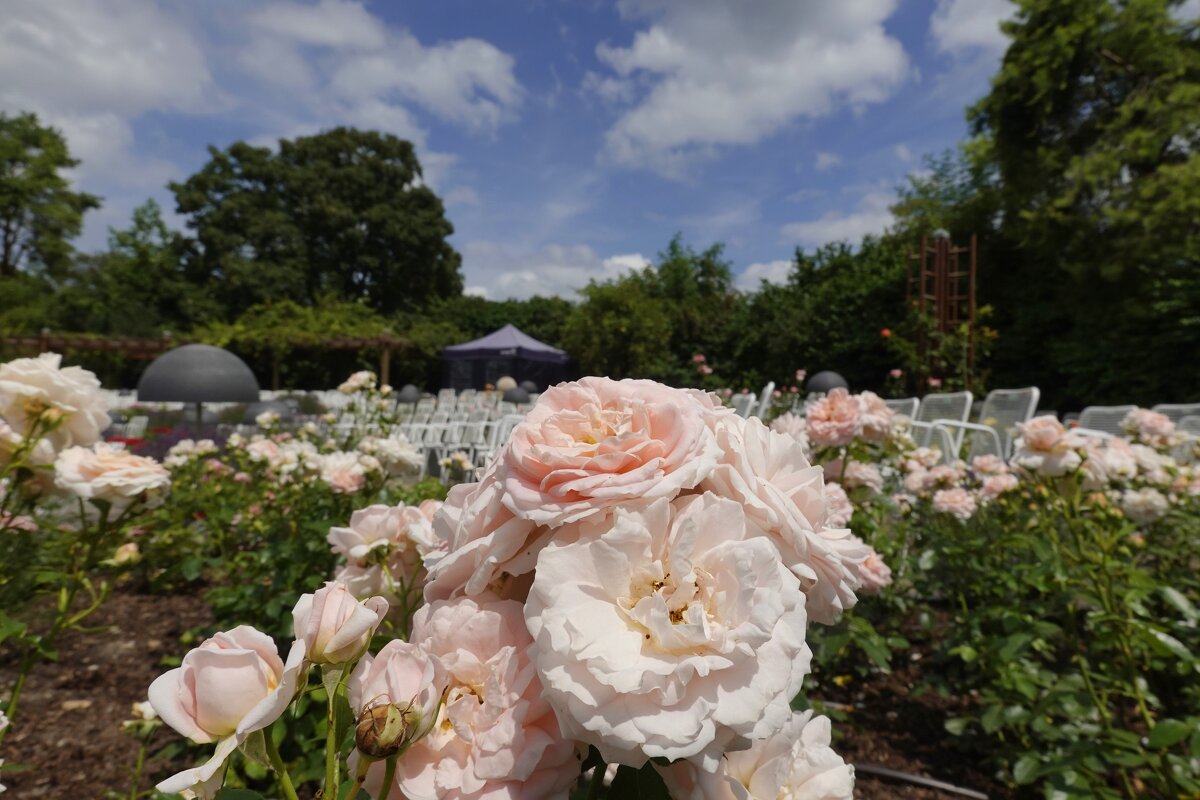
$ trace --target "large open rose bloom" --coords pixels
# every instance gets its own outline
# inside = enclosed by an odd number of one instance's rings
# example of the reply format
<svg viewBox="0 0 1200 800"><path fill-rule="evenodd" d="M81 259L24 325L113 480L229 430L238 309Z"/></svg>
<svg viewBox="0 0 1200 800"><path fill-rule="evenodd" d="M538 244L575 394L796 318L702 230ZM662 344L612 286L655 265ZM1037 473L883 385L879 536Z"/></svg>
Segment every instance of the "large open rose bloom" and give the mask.
<svg viewBox="0 0 1200 800"><path fill-rule="evenodd" d="M831 749L831 723L826 716L814 716L812 710L794 713L785 728L770 738L755 742L748 750L728 753L715 773L705 773L687 762L676 762L659 770L674 800L849 800L853 797L854 769Z"/></svg>
<svg viewBox="0 0 1200 800"><path fill-rule="evenodd" d="M720 462L701 487L738 502L752 525L750 533L761 532L769 536L779 550L784 564L797 575L808 598L807 612L811 620L832 625L843 610L854 606L858 577L853 565L867 556L870 550L841 530L845 524L827 497L822 468L812 466L792 437L770 430L757 419L731 416L717 421L715 428L722 454Z"/></svg>
<svg viewBox="0 0 1200 800"><path fill-rule="evenodd" d="M135 455L124 449L122 445L97 442L90 447L70 447L61 451L54 464L55 482L59 488L85 500L109 502L114 514L120 513L141 497L149 506L159 502L170 484L170 472L154 459Z"/></svg>
<svg viewBox="0 0 1200 800"><path fill-rule="evenodd" d="M453 800L478 798L513 800L563 797L578 776L579 764L574 743L562 738L553 710L542 696L542 688L530 656L530 640L518 603L489 596L436 603L422 608L414 619L412 643L441 664L446 688L444 705L433 729L415 744L397 764L396 785L407 800ZM381 781L382 765L373 767L374 781Z"/></svg>
<svg viewBox="0 0 1200 800"><path fill-rule="evenodd" d="M558 525L605 512L614 507L673 497L682 490L694 487L716 465L717 447L707 419L720 412L715 400L701 392L671 388L651 381L590 377L549 388L515 431L501 456L504 467L505 504L519 517L544 525Z"/></svg>
<svg viewBox="0 0 1200 800"><path fill-rule="evenodd" d="M1046 476L1057 477L1072 472L1080 466L1082 458L1077 450L1084 444L1069 434L1055 416L1045 415L1017 425L1020 435L1016 442L1013 462L1029 470Z"/></svg>
<svg viewBox="0 0 1200 800"><path fill-rule="evenodd" d="M19 358L0 365L0 417L19 432L28 433L34 415L40 409L53 408L63 415L62 423L46 437L56 449L74 446L87 446L99 440L102 432L110 423L107 400L100 390L100 382L92 372L76 366L61 367L62 356L54 353L43 353L36 358Z"/></svg>
<svg viewBox="0 0 1200 800"><path fill-rule="evenodd" d="M149 700L162 721L184 736L198 743L219 742L210 761L198 767L185 770L159 783L156 788L165 793L197 792L203 795L219 786L221 769L227 758L254 732L265 728L281 716L294 697L305 662L305 647L302 641L294 642L285 662L280 660L274 640L250 626L239 626L229 631L217 633L184 656L181 666L158 677L149 688Z"/></svg>
<svg viewBox="0 0 1200 800"><path fill-rule="evenodd" d="M395 599L399 589L408 589L419 585L424 576L423 558L439 548L433 533L431 519L441 504L435 501L427 501L418 506L376 504L354 511L347 526L335 526L330 529L327 539L333 550L345 558L347 563L335 576L335 580L347 585L353 595L361 600L378 594Z"/></svg>
<svg viewBox="0 0 1200 800"><path fill-rule="evenodd" d="M848 445L863 431L863 412L858 398L849 394L844 388L835 388L824 397L820 398L809 406L806 417L809 440L814 448L822 448Z"/></svg>
<svg viewBox="0 0 1200 800"><path fill-rule="evenodd" d="M638 767L653 757L692 760L707 771L715 770L723 753L776 733L791 718L790 702L800 688L812 656L805 642L805 602L798 578L781 561L778 549L766 536L751 534L742 504L706 492L669 501L661 498L644 509L618 509L600 536L580 526L577 542L566 532L540 552L525 611L539 673L565 733L597 748L606 761Z"/></svg>

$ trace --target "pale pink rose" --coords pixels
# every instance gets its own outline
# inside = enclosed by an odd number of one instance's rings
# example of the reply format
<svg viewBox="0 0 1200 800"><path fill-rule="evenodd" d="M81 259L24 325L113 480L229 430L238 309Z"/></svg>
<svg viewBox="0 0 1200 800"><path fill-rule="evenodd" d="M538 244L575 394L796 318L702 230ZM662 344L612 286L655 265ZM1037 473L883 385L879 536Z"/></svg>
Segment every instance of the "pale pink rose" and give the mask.
<svg viewBox="0 0 1200 800"><path fill-rule="evenodd" d="M23 515L14 515L9 512L0 511L0 531L20 531L33 532L37 530L37 525L31 516Z"/></svg>
<svg viewBox="0 0 1200 800"><path fill-rule="evenodd" d="M927 490L929 483L929 471L923 468L917 468L907 472L902 481L903 486L906 491L914 495L921 495Z"/></svg>
<svg viewBox="0 0 1200 800"><path fill-rule="evenodd" d="M853 514L854 508L844 489L838 484L834 482L824 484L824 492L827 508L826 524L834 528L843 528L847 527Z"/></svg>
<svg viewBox="0 0 1200 800"><path fill-rule="evenodd" d="M1128 413L1121 423L1122 429L1140 441L1157 446L1167 445L1177 430L1173 421L1164 414L1143 408L1136 408Z"/></svg>
<svg viewBox="0 0 1200 800"><path fill-rule="evenodd" d="M840 521L826 498L821 469L812 466L789 436L768 430L757 418L744 419L733 414L719 421L714 429L722 452L721 462L700 487L741 504L750 524L750 533L767 535L778 549L785 565L797 576L806 595L809 619L831 625L843 610L854 605L857 579L852 563L867 554L852 545Z"/></svg>
<svg viewBox="0 0 1200 800"><path fill-rule="evenodd" d="M335 492L343 494L352 494L363 490L371 464L364 460L371 457L351 452L335 452L321 456L321 478Z"/></svg>
<svg viewBox="0 0 1200 800"><path fill-rule="evenodd" d="M606 531L567 543L555 541L541 551L524 615L535 642L533 651L547 700L554 706L565 735L595 746L607 762L640 767L650 758L687 759L715 771L722 754L778 732L791 719L790 702L808 671L811 654L803 638L806 626L805 602L797 577L781 562L778 550L766 538L749 534L745 512L740 503L708 493L668 501L662 498L639 510L616 509Z"/></svg>
<svg viewBox="0 0 1200 800"><path fill-rule="evenodd" d="M524 421L516 427L499 458L503 462L504 502L516 515L539 524L558 525L606 512L615 506L650 502L695 487L716 464L717 447L708 422L719 413L714 399L704 393L670 388L650 381L588 377L574 383L559 384L543 393Z"/></svg>
<svg viewBox="0 0 1200 800"><path fill-rule="evenodd" d="M412 641L421 651L438 660L444 670L445 700L435 727L397 762L396 786L407 800L507 800L564 797L580 773L575 744L562 736L553 710L543 697L542 685L531 659L531 644L519 603L485 596L436 603L422 608L415 616ZM374 787L381 781L382 762L372 767Z"/></svg>
<svg viewBox="0 0 1200 800"><path fill-rule="evenodd" d="M1019 484L1018 477L1010 473L987 475L983 480L980 492L980 498L985 502L989 502L1004 494L1017 488Z"/></svg>
<svg viewBox="0 0 1200 800"><path fill-rule="evenodd" d="M928 378L928 383L929 387L936 389L941 387L943 385L943 381L941 378L933 377Z"/></svg>
<svg viewBox="0 0 1200 800"><path fill-rule="evenodd" d="M858 566L860 578L862 583L861 592L870 595L876 595L892 583L892 571L879 554L872 548L871 553Z"/></svg>
<svg viewBox="0 0 1200 800"><path fill-rule="evenodd" d="M929 469L939 464L942 459L943 454L939 449L927 447L919 447L909 452L904 461L904 469L909 472Z"/></svg>
<svg viewBox="0 0 1200 800"><path fill-rule="evenodd" d="M252 482L252 478L247 472L238 471L232 478L235 482L244 484Z"/></svg>
<svg viewBox="0 0 1200 800"><path fill-rule="evenodd" d="M807 430L807 424L804 417L789 411L773 419L770 424L770 429L775 432L791 436L803 449L807 458L810 453Z"/></svg>
<svg viewBox="0 0 1200 800"><path fill-rule="evenodd" d="M862 418L862 437L868 441L881 442L889 438L892 434L895 414L877 394L869 391L863 391L857 397L860 406Z"/></svg>
<svg viewBox="0 0 1200 800"><path fill-rule="evenodd" d="M282 715L295 695L305 664L305 647L302 641L294 642L285 663L280 660L276 646L270 637L249 626L240 626L226 632L219 632L185 655L180 666L161 675L149 687L149 701L163 722L196 743L219 742L214 755L204 765L181 772L157 784L159 791L169 794L204 788L219 786L224 762L252 733L267 727Z"/></svg>
<svg viewBox="0 0 1200 800"><path fill-rule="evenodd" d="M373 388L377 379L373 372L364 370L352 374L348 379L338 386L338 391L344 394L352 394Z"/></svg>
<svg viewBox="0 0 1200 800"><path fill-rule="evenodd" d="M123 446L96 441L91 447L70 447L61 451L54 465L56 486L84 500L109 503L114 514L121 513L139 499L148 507L159 504L170 485L170 473L154 459L135 455L125 450Z"/></svg>
<svg viewBox="0 0 1200 800"><path fill-rule="evenodd" d="M974 514L977 509L977 504L975 498L969 490L960 488L938 490L933 496L933 509L939 512L950 514L963 521L969 520Z"/></svg>
<svg viewBox="0 0 1200 800"><path fill-rule="evenodd" d="M832 735L830 719L810 711L795 712L785 728L769 738L753 742L749 749L726 753L716 772L705 772L686 760L657 768L673 800L852 800L854 784L854 769L830 748Z"/></svg>
<svg viewBox="0 0 1200 800"><path fill-rule="evenodd" d="M1016 442L1013 462L1029 470L1046 476L1055 477L1072 472L1080 466L1082 459L1078 451L1086 443L1068 434L1060 422L1053 416L1045 415L1017 425L1020 435Z"/></svg>
<svg viewBox="0 0 1200 800"><path fill-rule="evenodd" d="M376 596L360 601L350 594L342 583L330 581L314 593L304 593L298 600L292 612L295 637L304 641L308 660L318 664L342 664L352 661L366 651L372 636L388 611L389 603L384 597Z"/></svg>
<svg viewBox="0 0 1200 800"><path fill-rule="evenodd" d="M900 368L894 368L889 371L889 377L896 380L902 378L904 373Z"/></svg>
<svg viewBox="0 0 1200 800"><path fill-rule="evenodd" d="M499 476L501 466L499 460L494 460L478 483L456 485L450 489L446 501L433 521L434 540L442 543L440 549L444 554L427 562L429 573L424 590L426 602L465 595L472 596L488 591L503 595L509 594L505 589L512 579L532 572L539 552L552 535L550 528L539 527L527 519L516 516L504 503L504 488Z"/></svg>
<svg viewBox="0 0 1200 800"><path fill-rule="evenodd" d="M1163 518L1169 512L1169 503L1166 497L1156 489L1149 487L1145 487L1139 490L1126 490L1121 495L1121 507L1125 514L1134 522L1140 524L1148 524Z"/></svg>
<svg viewBox="0 0 1200 800"><path fill-rule="evenodd" d="M849 445L862 431L863 423L862 410L857 399L841 387L834 389L827 395L814 401L809 407L807 413L807 427L810 441L814 447L820 448Z"/></svg>
<svg viewBox="0 0 1200 800"><path fill-rule="evenodd" d="M245 449L250 459L256 462L265 462L273 466L279 465L282 457L282 453L279 447L273 440L264 438L256 438L247 445Z"/></svg>
<svg viewBox="0 0 1200 800"><path fill-rule="evenodd" d="M903 482L906 489L912 493L919 494L939 488L953 487L962 482L965 477L966 471L964 462L956 462L952 464L939 464L927 470L918 470L911 472L905 477Z"/></svg>
<svg viewBox="0 0 1200 800"><path fill-rule="evenodd" d="M41 410L52 409L61 414L61 424L45 437L56 451L73 446L88 446L98 441L103 431L109 426L108 403L101 389L100 382L92 372L76 366L61 367L62 356L55 353L43 353L36 358L20 358L0 365L0 417L20 433L29 434L31 424Z"/></svg>
<svg viewBox="0 0 1200 800"><path fill-rule="evenodd" d="M852 489L860 487L867 487L873 494L882 491L883 483L883 477L878 467L871 463L859 461L851 461L839 475L839 482L848 488Z"/></svg>
<svg viewBox="0 0 1200 800"><path fill-rule="evenodd" d="M798 369L795 373L795 380L799 383L803 383L807 375L807 371L804 369Z"/></svg>
<svg viewBox="0 0 1200 800"><path fill-rule="evenodd" d="M1173 466L1173 460L1157 452L1149 446L1138 444L1129 445L1129 451L1137 463L1140 474L1145 480L1156 484L1165 485L1171 483L1171 477L1168 471L1168 467Z"/></svg>
<svg viewBox="0 0 1200 800"><path fill-rule="evenodd" d="M436 723L442 698L447 682L441 662L438 658L427 653L419 646L399 639L394 639L385 644L375 656L367 654L357 663L347 683L348 699L356 720L374 707L392 704L403 709L409 728L408 738L414 741L426 735ZM382 774L375 779L382 782Z"/></svg>
<svg viewBox="0 0 1200 800"><path fill-rule="evenodd" d="M984 476L993 475L1001 475L1009 472L1008 466L1004 459L994 454L987 454L978 456L971 460L971 469L978 475Z"/></svg>

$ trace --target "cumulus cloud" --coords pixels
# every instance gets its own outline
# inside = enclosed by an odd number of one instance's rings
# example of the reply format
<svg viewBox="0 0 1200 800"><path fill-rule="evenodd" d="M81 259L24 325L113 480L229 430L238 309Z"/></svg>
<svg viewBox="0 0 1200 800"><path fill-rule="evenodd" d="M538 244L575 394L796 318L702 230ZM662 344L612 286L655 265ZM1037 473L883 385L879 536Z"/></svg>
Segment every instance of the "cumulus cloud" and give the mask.
<svg viewBox="0 0 1200 800"><path fill-rule="evenodd" d="M81 188L105 197L105 209L88 217L83 246L99 245L108 224L123 224L131 208L152 193L163 199L165 182L184 177L204 159L203 150L180 152L180 143L161 136L150 147L143 123L152 113L235 118L244 135L261 145L343 124L386 131L416 143L430 185L444 179L455 157L426 148L427 133L417 111L469 130L488 132L516 117L524 96L511 56L481 39L467 38L424 44L403 27L387 24L360 2L343 0L245 2L231 6L231 13L198 15L191 7L133 0L6 0L0 19L0 112L32 111L64 132L74 155L83 161L75 176ZM470 196L460 190L456 201L470 204Z"/></svg>
<svg viewBox="0 0 1200 800"><path fill-rule="evenodd" d="M820 172L826 171L843 163L843 159L839 156L835 154L826 152L817 152L814 162L814 168Z"/></svg>
<svg viewBox="0 0 1200 800"><path fill-rule="evenodd" d="M894 0L862 0L852 3L799 3L794 0L691 0L684 4L673 0L621 0L618 7L624 17L650 21L626 47L602 42L596 56L615 73L603 93L609 98L637 97L606 134L606 154L618 163L679 175L694 158L712 155L718 146L754 144L799 119L821 117L844 105L857 106L886 99L908 76L911 68L901 43L887 33L883 24L895 8Z"/></svg>
<svg viewBox="0 0 1200 800"><path fill-rule="evenodd" d="M896 201L891 193L875 190L864 195L852 212L829 212L814 220L794 222L783 226L782 233L785 238L808 247L815 247L831 242L846 241L856 246L866 234L880 235L895 221L889 207Z"/></svg>
<svg viewBox="0 0 1200 800"><path fill-rule="evenodd" d="M488 241L474 241L462 245L463 269L468 293L497 300L509 298L524 299L537 295L576 299L576 292L592 280L605 280L648 267L651 262L641 254L621 254L602 257L589 246L580 244L572 245L550 244L534 249Z"/></svg>
<svg viewBox="0 0 1200 800"><path fill-rule="evenodd" d="M939 51L958 54L982 51L992 55L1002 54L1008 45L1008 38L1000 31L1000 22L1013 16L1016 6L1009 0L939 0L931 18L930 29Z"/></svg>
<svg viewBox="0 0 1200 800"><path fill-rule="evenodd" d="M894 148L894 152L899 160L906 163L911 161L913 157L913 154L910 148L904 143L899 143Z"/></svg>
<svg viewBox="0 0 1200 800"><path fill-rule="evenodd" d="M757 290L763 281L774 284L783 284L787 282L793 265L791 261L785 260L774 260L776 261L754 263L745 268L737 277L735 282L736 288L748 292Z"/></svg>

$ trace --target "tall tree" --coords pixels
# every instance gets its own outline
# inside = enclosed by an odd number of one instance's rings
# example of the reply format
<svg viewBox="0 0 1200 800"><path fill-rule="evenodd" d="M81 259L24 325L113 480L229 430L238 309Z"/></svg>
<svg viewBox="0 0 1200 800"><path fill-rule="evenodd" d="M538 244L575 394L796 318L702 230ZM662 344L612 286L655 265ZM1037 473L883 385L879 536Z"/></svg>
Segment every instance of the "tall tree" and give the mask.
<svg viewBox="0 0 1200 800"><path fill-rule="evenodd" d="M1012 40L990 92L971 112L972 123L998 173L1000 233L1014 245L1017 255L1007 266L1013 285L1039 286L1030 322L1001 335L1001 348L1023 354L1027 372L1050 389L1051 402L1073 405L1090 402L1163 400L1200 393L1200 377L1178 375L1174 366L1200 344L1200 199L1194 188L1200 180L1200 43L1196 24L1179 19L1176 0L1019 0L1016 17L1004 27Z"/></svg>
<svg viewBox="0 0 1200 800"><path fill-rule="evenodd" d="M419 308L432 299L461 293L460 256L446 240L454 232L438 196L424 183L422 171L411 144L388 134L339 128L313 136L281 141L278 153L239 142L222 151L210 147L210 162L184 182L171 184L181 214L186 215L197 240L192 277L210 282L220 300L235 314L257 303L287 300L311 303L328 293L349 301L361 300L383 314Z"/></svg>
<svg viewBox="0 0 1200 800"><path fill-rule="evenodd" d="M74 252L70 241L81 232L83 215L87 210L99 207L100 199L90 194L73 191L70 182L62 173L77 166L79 162L70 156L66 141L57 130L40 124L36 114L26 113L10 116L0 113L0 277L12 277L20 270L40 270L55 278L69 267Z"/></svg>

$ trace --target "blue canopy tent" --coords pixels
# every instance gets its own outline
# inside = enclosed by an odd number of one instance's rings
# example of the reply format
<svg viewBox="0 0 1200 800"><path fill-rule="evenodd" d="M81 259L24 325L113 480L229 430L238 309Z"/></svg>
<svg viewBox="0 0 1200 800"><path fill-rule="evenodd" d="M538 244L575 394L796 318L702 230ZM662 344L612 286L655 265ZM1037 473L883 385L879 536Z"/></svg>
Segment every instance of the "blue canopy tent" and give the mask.
<svg viewBox="0 0 1200 800"><path fill-rule="evenodd" d="M442 352L443 370L443 387L458 390L469 388L481 389L506 375L520 381L530 380L542 388L566 379L570 370L570 358L565 352L532 338L513 325L509 324L477 340L444 348Z"/></svg>

